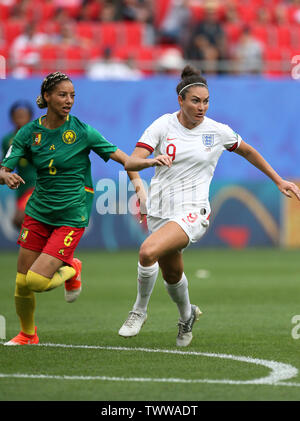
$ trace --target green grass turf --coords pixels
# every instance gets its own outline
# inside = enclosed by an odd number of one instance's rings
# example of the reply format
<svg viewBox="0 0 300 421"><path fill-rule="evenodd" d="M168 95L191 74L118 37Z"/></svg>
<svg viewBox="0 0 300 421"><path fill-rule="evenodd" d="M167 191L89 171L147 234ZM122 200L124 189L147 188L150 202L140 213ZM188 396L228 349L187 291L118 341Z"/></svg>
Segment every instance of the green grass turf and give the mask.
<svg viewBox="0 0 300 421"><path fill-rule="evenodd" d="M198 304L204 314L193 329L194 337L191 346L179 350L245 356L290 364L300 370L300 341L292 338L292 317L300 313L299 250L260 249L238 250L189 250L184 251L185 272L189 280L190 295L192 303ZM37 295L36 321L41 344L52 343L58 344L93 345L104 347L121 347L178 350L175 345L178 315L176 307L167 294L160 274L150 302L147 322L138 337L125 339L118 336L118 330L127 315L136 297L136 281L137 251L128 251L113 253L99 251L81 252L77 256L83 260L83 292L75 303L69 304L64 301L62 287L50 292ZM127 350L65 348L40 346L6 347L0 344L0 373L18 373L51 375L162 378L251 380L267 376L270 370L264 366L226 359L193 355L166 354ZM91 400L108 401L169 401L295 401L300 399L300 387L289 387L269 385L239 385L202 383L194 384L99 380L37 379L0 378L0 400L87 401ZM1 252L0 312L6 319L6 335L8 340L19 332L19 323L15 313L13 297L17 254ZM209 271L208 277L200 278L196 275L199 270ZM300 382L300 374L287 382Z"/></svg>

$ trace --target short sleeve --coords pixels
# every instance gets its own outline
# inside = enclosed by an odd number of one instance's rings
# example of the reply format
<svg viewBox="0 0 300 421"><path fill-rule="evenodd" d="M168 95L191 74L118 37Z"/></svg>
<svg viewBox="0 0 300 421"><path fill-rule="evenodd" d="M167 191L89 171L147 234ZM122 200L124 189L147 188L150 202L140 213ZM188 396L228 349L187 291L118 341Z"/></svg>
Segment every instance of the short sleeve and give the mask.
<svg viewBox="0 0 300 421"><path fill-rule="evenodd" d="M107 140L98 131L92 127L88 125L87 126L87 135L89 148L99 155L106 163L110 158L110 155L117 150L117 146L114 145Z"/></svg>
<svg viewBox="0 0 300 421"><path fill-rule="evenodd" d="M25 127L19 130L15 136L12 144L8 149L1 163L1 165L8 168L13 170L17 165L21 157L26 157L26 141L27 131Z"/></svg>
<svg viewBox="0 0 300 421"><path fill-rule="evenodd" d="M2 155L1 153L1 158L2 160L5 156L8 150L9 146L8 136L5 136L1 141L1 149Z"/></svg>
<svg viewBox="0 0 300 421"><path fill-rule="evenodd" d="M230 128L228 125L223 125L223 132L222 137L223 141L223 145L225 149L231 152L238 148L239 147L242 140L241 136Z"/></svg>
<svg viewBox="0 0 300 421"><path fill-rule="evenodd" d="M144 148L148 150L152 153L157 146L160 142L163 137L163 133L166 132L166 124L164 124L164 116L156 120L146 129L138 142L137 141L136 147L140 147Z"/></svg>

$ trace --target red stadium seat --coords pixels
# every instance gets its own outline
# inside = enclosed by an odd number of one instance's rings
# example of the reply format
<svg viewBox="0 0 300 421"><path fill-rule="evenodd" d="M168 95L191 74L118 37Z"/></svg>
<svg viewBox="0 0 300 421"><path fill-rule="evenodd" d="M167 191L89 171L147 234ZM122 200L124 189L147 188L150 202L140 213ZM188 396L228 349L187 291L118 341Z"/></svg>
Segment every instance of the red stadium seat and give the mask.
<svg viewBox="0 0 300 421"><path fill-rule="evenodd" d="M281 55L284 60L291 65L288 66L288 72L292 66L293 67L292 61L293 57L298 56L300 56L300 52L299 48L295 48L289 47L290 48L286 48L282 49L282 51Z"/></svg>
<svg viewBox="0 0 300 421"><path fill-rule="evenodd" d="M64 6L64 7L66 11L68 16L72 19L77 19L79 17L80 11L80 5L76 6Z"/></svg>
<svg viewBox="0 0 300 421"><path fill-rule="evenodd" d="M270 39L270 29L268 25L264 25L258 24L256 25L254 24L250 26L251 35L254 37L258 40L262 42L264 46L266 46L270 45L271 40Z"/></svg>
<svg viewBox="0 0 300 421"><path fill-rule="evenodd" d="M55 17L56 8L53 2L47 2L41 5L39 20L46 22L44 21L47 21L48 22Z"/></svg>
<svg viewBox="0 0 300 421"><path fill-rule="evenodd" d="M152 69L155 57L155 48L153 47L141 47L137 49L135 56L135 61L136 65L139 69L141 71L146 75L150 75L154 73Z"/></svg>
<svg viewBox="0 0 300 421"><path fill-rule="evenodd" d="M159 28L166 15L168 12L171 2L171 0L153 0L154 20L154 24L156 28Z"/></svg>
<svg viewBox="0 0 300 421"><path fill-rule="evenodd" d="M3 4L0 4L0 21L4 21L8 19L10 15L10 13L12 6L7 5Z"/></svg>
<svg viewBox="0 0 300 421"><path fill-rule="evenodd" d="M300 53L300 26L298 25L292 25L290 26L291 38L291 48L295 48L298 49L298 53Z"/></svg>
<svg viewBox="0 0 300 421"><path fill-rule="evenodd" d="M264 53L264 57L265 67L264 73L269 75L276 76L280 76L283 74L282 65L282 49L278 47L276 48L272 48L270 47L265 49Z"/></svg>
<svg viewBox="0 0 300 421"><path fill-rule="evenodd" d="M85 46L82 52L83 54L84 60L86 60L88 61L97 59L102 56L103 52L103 50L100 45L94 44L89 45L91 46Z"/></svg>
<svg viewBox="0 0 300 421"><path fill-rule="evenodd" d="M121 39L123 44L130 46L140 46L143 44L144 32L145 29L143 24L139 22L123 22L120 27L120 33Z"/></svg>
<svg viewBox="0 0 300 421"><path fill-rule="evenodd" d="M274 27L274 29L276 37L276 45L278 45L280 47L290 47L291 45L291 30L290 25L282 25Z"/></svg>
<svg viewBox="0 0 300 421"><path fill-rule="evenodd" d="M51 20L44 20L46 21L37 22L37 32L45 33L46 34L50 36L54 35L59 33L60 25L58 22Z"/></svg>
<svg viewBox="0 0 300 421"><path fill-rule="evenodd" d="M60 50L58 46L48 45L40 47L39 51L40 57L40 71L44 74L48 74L58 70L60 55Z"/></svg>
<svg viewBox="0 0 300 421"><path fill-rule="evenodd" d="M229 43L236 43L239 39L242 32L242 25L239 23L232 23L228 22L223 25L223 28L226 35L227 39Z"/></svg>
<svg viewBox="0 0 300 421"><path fill-rule="evenodd" d="M96 25L95 28L95 42L104 47L114 47L119 44L120 38L120 29L122 24L119 22L104 22L106 23L101 23Z"/></svg>
<svg viewBox="0 0 300 421"><path fill-rule="evenodd" d="M257 16L257 7L252 3L244 4L238 3L237 6L238 15L243 23L249 25L254 22Z"/></svg>
<svg viewBox="0 0 300 421"><path fill-rule="evenodd" d="M2 23L2 27L4 39L7 45L10 46L16 37L20 35L23 31L25 27L26 23L26 19L10 19Z"/></svg>
<svg viewBox="0 0 300 421"><path fill-rule="evenodd" d="M87 11L86 14L87 18L92 20L96 20L100 17L103 5L98 1L91 1L91 2L86 4Z"/></svg>
<svg viewBox="0 0 300 421"><path fill-rule="evenodd" d="M76 25L76 32L78 37L81 38L87 39L91 41L94 39L94 23L89 21L81 21L83 22L78 22Z"/></svg>
<svg viewBox="0 0 300 421"><path fill-rule="evenodd" d="M78 76L84 74L85 70L84 51L80 46L74 45L75 46L61 47L62 58L61 62L63 71L68 74Z"/></svg>
<svg viewBox="0 0 300 421"><path fill-rule="evenodd" d="M153 66L154 62L158 57L160 51L161 53L161 47L151 47L153 46L145 47L146 46L132 47L123 46L113 49L113 57L123 60L133 59L135 62L137 67L145 74L153 74Z"/></svg>
<svg viewBox="0 0 300 421"><path fill-rule="evenodd" d="M193 4L193 3L189 5L189 8L191 13L191 17L193 22L198 22L202 20L204 18L205 14L204 8L203 5L199 4Z"/></svg>
<svg viewBox="0 0 300 421"><path fill-rule="evenodd" d="M122 60L126 60L130 57L131 57L135 58L136 52L136 48L128 48L128 46L118 46L112 50L112 54L113 58L116 58Z"/></svg>

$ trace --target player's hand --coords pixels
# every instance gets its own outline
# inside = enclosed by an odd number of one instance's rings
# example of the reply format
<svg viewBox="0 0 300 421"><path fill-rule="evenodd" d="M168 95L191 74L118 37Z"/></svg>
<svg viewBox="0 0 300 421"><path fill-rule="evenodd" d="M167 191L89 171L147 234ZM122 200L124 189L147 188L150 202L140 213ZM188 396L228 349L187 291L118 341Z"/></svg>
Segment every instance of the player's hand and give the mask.
<svg viewBox="0 0 300 421"><path fill-rule="evenodd" d="M149 159L150 162L151 160L151 166L166 166L171 167L172 163L172 159L170 156L166 155L160 155L152 159Z"/></svg>
<svg viewBox="0 0 300 421"><path fill-rule="evenodd" d="M10 188L13 189L17 189L21 183L24 184L25 184L25 182L19 175L15 173L5 172L3 170L2 175L3 179L5 184Z"/></svg>
<svg viewBox="0 0 300 421"><path fill-rule="evenodd" d="M292 194L296 196L296 197L300 202L300 190L298 186L292 182L286 181L287 180L282 180L278 185L278 189L286 196L290 198L294 197L292 195Z"/></svg>

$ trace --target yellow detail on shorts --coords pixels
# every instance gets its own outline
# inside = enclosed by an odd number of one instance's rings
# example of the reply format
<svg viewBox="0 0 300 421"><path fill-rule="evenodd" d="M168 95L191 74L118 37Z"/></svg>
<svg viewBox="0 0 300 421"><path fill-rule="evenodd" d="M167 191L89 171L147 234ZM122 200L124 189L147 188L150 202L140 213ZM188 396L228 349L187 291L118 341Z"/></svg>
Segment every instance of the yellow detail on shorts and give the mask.
<svg viewBox="0 0 300 421"><path fill-rule="evenodd" d="M69 247L71 244L73 240L72 234L73 236L74 232L75 231L70 231L70 233L65 237L64 241L64 245L67 247Z"/></svg>

